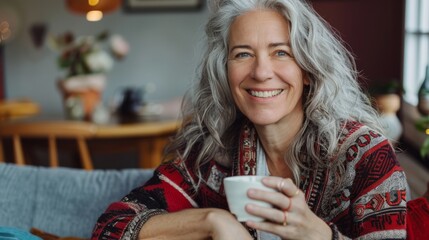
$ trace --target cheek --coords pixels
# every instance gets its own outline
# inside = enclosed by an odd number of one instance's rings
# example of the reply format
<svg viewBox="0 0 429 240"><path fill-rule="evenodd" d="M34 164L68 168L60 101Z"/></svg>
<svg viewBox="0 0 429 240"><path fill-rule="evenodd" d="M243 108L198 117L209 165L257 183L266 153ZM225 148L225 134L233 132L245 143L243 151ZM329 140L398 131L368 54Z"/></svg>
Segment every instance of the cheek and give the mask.
<svg viewBox="0 0 429 240"><path fill-rule="evenodd" d="M240 75L239 70L238 72L236 68L228 68L227 74L228 80L229 85L231 89L239 85L240 79Z"/></svg>
<svg viewBox="0 0 429 240"><path fill-rule="evenodd" d="M284 79L289 79L291 85L294 85L295 87L302 88L306 85L309 85L309 81L302 71L296 66L286 66L288 67L283 67L280 74L282 75Z"/></svg>
<svg viewBox="0 0 429 240"><path fill-rule="evenodd" d="M297 66L296 73L296 75L302 85L305 86L309 85L310 82L309 82L307 74L302 69Z"/></svg>
<svg viewBox="0 0 429 240"><path fill-rule="evenodd" d="M230 92L234 101L235 105L237 106L239 101L240 89L239 90L240 82L239 77L237 74L237 72L228 68L227 73L228 84L229 86Z"/></svg>

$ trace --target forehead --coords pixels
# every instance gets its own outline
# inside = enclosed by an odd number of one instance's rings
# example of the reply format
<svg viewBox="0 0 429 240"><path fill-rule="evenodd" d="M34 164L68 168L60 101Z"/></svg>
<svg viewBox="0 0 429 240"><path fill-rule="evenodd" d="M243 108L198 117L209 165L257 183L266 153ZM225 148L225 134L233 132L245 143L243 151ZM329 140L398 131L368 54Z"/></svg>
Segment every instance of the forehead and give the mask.
<svg viewBox="0 0 429 240"><path fill-rule="evenodd" d="M256 10L247 12L237 17L232 23L229 32L229 42L259 40L263 39L275 41L289 41L289 24L287 20L279 13L273 10Z"/></svg>

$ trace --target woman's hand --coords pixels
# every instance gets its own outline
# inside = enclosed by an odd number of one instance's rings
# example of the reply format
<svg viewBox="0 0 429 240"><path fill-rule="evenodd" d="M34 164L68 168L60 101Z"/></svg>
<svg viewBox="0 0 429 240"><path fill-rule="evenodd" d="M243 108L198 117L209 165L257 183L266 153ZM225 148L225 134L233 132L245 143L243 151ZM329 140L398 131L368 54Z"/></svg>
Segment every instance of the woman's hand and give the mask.
<svg viewBox="0 0 429 240"><path fill-rule="evenodd" d="M211 232L211 239L216 240L234 240L238 239L243 240L251 240L253 239L246 228L239 222L236 219L231 213L224 210L219 209L215 209L207 215L207 220L211 226L213 232Z"/></svg>
<svg viewBox="0 0 429 240"><path fill-rule="evenodd" d="M275 234L279 236L283 239L331 239L332 233L330 227L310 210L305 200L303 192L295 185L291 179L286 179L278 177L266 177L261 181L267 186L279 191L273 193L255 189L248 190L248 196L253 199L260 200L271 204L273 208L260 207L254 204L248 204L245 209L252 214L267 219L263 222L259 222L247 221L246 224L250 227Z"/></svg>
<svg viewBox="0 0 429 240"><path fill-rule="evenodd" d="M150 218L143 226L139 235L139 239L168 239L172 240L179 239L200 239L223 240L234 240L238 239L243 240L253 240L247 229L229 212L225 210L216 208L193 208L172 213L157 215Z"/></svg>

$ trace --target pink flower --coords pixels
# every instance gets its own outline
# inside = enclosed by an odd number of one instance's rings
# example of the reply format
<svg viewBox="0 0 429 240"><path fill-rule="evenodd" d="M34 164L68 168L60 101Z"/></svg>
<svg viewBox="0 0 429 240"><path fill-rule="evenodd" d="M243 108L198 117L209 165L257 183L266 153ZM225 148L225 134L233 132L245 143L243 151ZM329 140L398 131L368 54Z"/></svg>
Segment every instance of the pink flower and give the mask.
<svg viewBox="0 0 429 240"><path fill-rule="evenodd" d="M122 58L129 53L129 45L128 43L122 36L115 34L116 35L112 35L110 39L110 43L111 49L114 55L118 58Z"/></svg>

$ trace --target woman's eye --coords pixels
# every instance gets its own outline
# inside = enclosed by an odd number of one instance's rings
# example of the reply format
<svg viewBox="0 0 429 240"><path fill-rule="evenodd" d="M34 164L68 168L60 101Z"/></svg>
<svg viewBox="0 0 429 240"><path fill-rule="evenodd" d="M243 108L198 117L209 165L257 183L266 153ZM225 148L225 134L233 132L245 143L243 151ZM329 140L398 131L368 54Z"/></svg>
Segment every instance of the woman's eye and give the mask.
<svg viewBox="0 0 429 240"><path fill-rule="evenodd" d="M289 56L291 55L287 52L282 50L278 50L277 52L276 50L276 55L279 56Z"/></svg>
<svg viewBox="0 0 429 240"><path fill-rule="evenodd" d="M251 54L246 52L242 52L237 54L236 53L235 58L244 58L251 57Z"/></svg>

